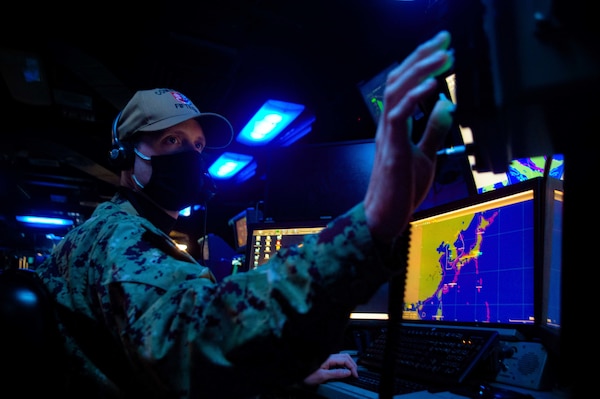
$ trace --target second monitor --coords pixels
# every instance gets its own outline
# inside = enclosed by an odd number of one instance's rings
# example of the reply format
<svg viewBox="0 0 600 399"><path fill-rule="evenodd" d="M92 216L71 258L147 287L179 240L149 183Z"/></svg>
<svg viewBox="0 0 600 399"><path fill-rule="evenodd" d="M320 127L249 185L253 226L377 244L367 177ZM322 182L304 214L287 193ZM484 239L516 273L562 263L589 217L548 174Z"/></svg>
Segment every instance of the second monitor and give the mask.
<svg viewBox="0 0 600 399"><path fill-rule="evenodd" d="M248 225L248 239L246 247L246 269L249 270L255 269L265 263L282 248L300 244L305 235L316 234L326 227L328 220L313 220L311 221L260 222Z"/></svg>

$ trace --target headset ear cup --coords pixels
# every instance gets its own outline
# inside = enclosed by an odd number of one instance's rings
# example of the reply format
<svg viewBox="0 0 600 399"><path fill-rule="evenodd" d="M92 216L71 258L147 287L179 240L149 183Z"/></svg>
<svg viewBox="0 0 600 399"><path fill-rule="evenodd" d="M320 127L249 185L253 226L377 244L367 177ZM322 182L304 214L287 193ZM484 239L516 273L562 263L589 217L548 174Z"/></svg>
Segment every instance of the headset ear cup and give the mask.
<svg viewBox="0 0 600 399"><path fill-rule="evenodd" d="M109 163L120 170L125 170L130 169L133 165L133 146L128 143L122 143L118 137L118 124L121 113L120 111L112 123L111 135L112 147L109 153Z"/></svg>
<svg viewBox="0 0 600 399"><path fill-rule="evenodd" d="M120 170L125 170L130 169L133 165L134 157L132 145L129 143L120 143L114 144L113 143L113 147L109 153L109 160L112 165Z"/></svg>

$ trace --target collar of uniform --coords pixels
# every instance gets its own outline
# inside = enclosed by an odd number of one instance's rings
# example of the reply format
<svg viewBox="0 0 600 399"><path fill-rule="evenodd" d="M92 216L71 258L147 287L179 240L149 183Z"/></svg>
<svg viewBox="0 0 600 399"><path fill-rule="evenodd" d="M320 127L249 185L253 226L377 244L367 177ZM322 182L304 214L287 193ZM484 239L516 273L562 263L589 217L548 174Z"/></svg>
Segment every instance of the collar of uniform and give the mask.
<svg viewBox="0 0 600 399"><path fill-rule="evenodd" d="M121 196L131 203L139 215L149 220L153 224L167 235L173 230L176 220L166 213L163 210L140 193L124 187L120 187L119 193Z"/></svg>

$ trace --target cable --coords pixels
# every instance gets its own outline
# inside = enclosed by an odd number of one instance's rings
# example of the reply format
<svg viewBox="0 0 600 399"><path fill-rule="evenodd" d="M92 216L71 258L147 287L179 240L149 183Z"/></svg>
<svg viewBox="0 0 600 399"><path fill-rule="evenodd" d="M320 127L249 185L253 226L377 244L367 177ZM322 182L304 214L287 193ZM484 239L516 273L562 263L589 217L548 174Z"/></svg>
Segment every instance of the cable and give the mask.
<svg viewBox="0 0 600 399"><path fill-rule="evenodd" d="M394 395L394 386L397 346L398 348L400 337L400 331L402 327L402 317L406 279L408 247L410 240L410 224L403 235L397 238L392 246L392 260L399 260L398 269L392 275L389 282L388 301L388 319L386 333L386 338L379 390L379 399L392 399Z"/></svg>
<svg viewBox="0 0 600 399"><path fill-rule="evenodd" d="M208 201L205 201L203 205L204 215L204 219L203 223L200 237L202 237L200 247L200 254L199 258L204 266L209 265L208 258L206 260L204 256L205 249L208 245L207 225L208 213L208 209L207 205ZM210 250L208 254L210 257Z"/></svg>

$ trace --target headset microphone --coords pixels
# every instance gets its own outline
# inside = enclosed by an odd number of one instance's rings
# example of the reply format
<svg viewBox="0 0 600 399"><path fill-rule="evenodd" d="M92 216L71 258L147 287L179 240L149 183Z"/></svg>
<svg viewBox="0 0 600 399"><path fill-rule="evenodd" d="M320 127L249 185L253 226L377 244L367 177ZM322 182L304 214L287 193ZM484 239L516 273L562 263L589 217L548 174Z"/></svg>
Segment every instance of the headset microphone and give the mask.
<svg viewBox="0 0 600 399"><path fill-rule="evenodd" d="M203 174L203 202L205 203L212 199L216 194L217 190L217 188L213 178L207 170L205 170Z"/></svg>

